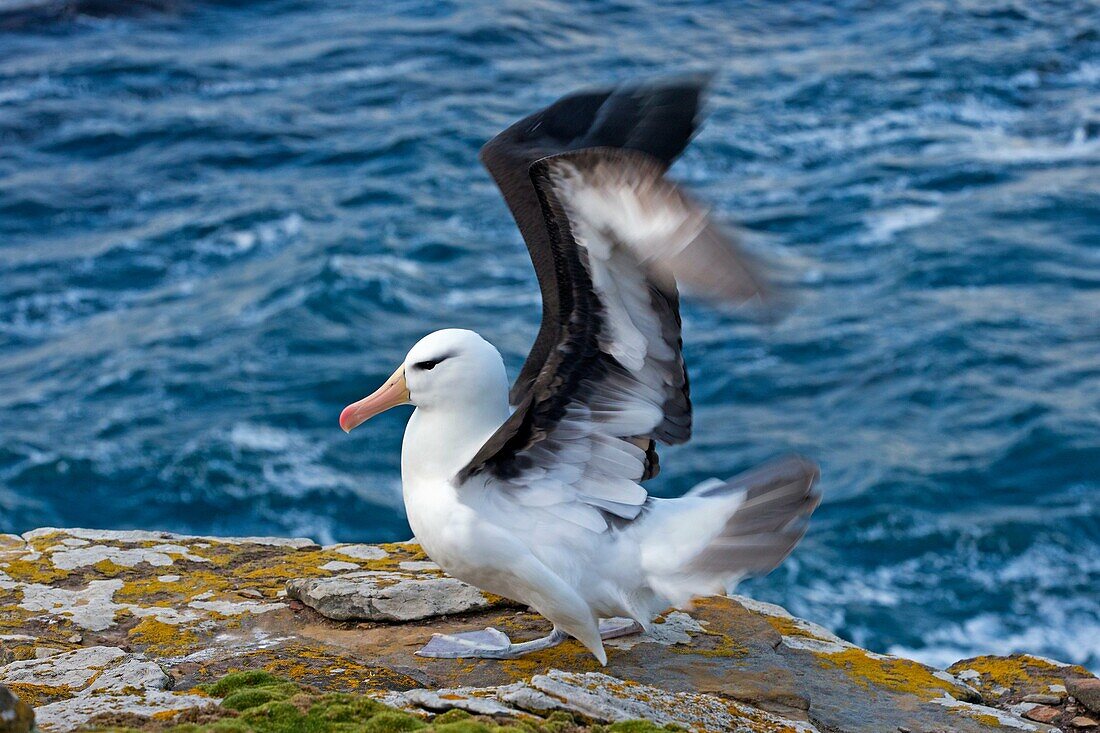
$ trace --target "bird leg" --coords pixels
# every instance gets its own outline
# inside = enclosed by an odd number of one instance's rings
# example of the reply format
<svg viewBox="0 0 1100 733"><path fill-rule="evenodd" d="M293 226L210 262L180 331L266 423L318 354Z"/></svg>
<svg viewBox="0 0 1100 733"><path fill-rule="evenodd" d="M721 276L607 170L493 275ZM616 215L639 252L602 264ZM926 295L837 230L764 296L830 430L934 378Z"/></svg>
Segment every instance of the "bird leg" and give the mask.
<svg viewBox="0 0 1100 733"><path fill-rule="evenodd" d="M450 634L434 634L428 643L415 653L419 656L437 658L464 658L513 659L528 653L555 647L570 637L566 633L555 628L551 633L544 637L521 643L512 643L509 637L501 631L491 627L483 630ZM599 624L601 639L605 640L642 632L642 626L635 621L624 619L602 619Z"/></svg>

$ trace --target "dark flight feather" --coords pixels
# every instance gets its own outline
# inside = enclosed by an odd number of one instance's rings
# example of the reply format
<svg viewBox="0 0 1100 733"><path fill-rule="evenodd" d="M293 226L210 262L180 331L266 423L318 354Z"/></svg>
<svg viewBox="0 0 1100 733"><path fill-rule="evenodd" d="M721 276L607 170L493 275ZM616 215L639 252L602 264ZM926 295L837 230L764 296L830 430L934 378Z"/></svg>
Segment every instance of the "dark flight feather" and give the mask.
<svg viewBox="0 0 1100 733"><path fill-rule="evenodd" d="M456 478L461 482L483 472L520 494L529 489L526 474L545 476L562 455L584 457L574 500L600 513L594 516L571 510L570 516L598 528L600 516L622 520L636 517L645 502L645 490L628 491L615 481L641 482L659 471L656 443L678 444L690 439L692 419L688 377L683 363L677 279L709 298L738 301L766 297L769 291L757 265L663 174L696 132L707 78L696 76L573 94L507 128L484 147L480 156L500 188L526 242L542 290L543 316L539 334L509 396L515 411Z"/></svg>

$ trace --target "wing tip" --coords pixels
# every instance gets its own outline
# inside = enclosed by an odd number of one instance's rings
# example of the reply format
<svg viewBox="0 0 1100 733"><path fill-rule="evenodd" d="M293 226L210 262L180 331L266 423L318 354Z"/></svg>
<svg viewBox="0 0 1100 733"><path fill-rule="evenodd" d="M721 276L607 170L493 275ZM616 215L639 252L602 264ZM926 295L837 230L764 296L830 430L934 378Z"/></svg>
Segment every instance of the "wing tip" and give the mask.
<svg viewBox="0 0 1100 733"><path fill-rule="evenodd" d="M661 159L667 166L680 155L694 137L704 117L708 92L717 74L717 68L710 67L681 73L641 77L612 84L586 86L566 93L541 109L518 120L487 141L479 150L478 159L490 170L495 157L501 155L516 163L525 160L529 163L544 155L590 147L616 147L636 149ZM653 131L644 127L649 117L661 116L662 122Z"/></svg>

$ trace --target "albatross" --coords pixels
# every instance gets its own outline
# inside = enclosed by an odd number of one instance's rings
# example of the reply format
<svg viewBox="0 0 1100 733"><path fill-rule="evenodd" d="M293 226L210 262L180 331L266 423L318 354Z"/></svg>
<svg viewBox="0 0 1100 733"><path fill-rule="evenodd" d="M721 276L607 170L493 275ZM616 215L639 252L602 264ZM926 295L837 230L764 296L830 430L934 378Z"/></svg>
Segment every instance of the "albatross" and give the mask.
<svg viewBox="0 0 1100 733"><path fill-rule="evenodd" d="M671 607L689 607L693 598L726 593L742 578L771 572L796 546L819 499L817 466L801 456L783 457L727 480L710 479L676 499L652 498L642 484L659 473L657 445L687 442L693 425L688 379L683 358L677 284L714 301L773 303L774 293L756 262L664 173L697 131L706 79L693 77L653 81L571 94L507 128L484 146L479 156L500 189L529 249L542 293L542 325L528 357L511 388L499 350L472 330L446 329L424 336L379 390L342 410L339 423L347 433L373 416L398 405L414 404L401 448L402 490L408 521L424 551L449 574L486 591L526 604L553 624L547 637L516 643L497 629L434 636L417 654L428 657L509 659L575 638L605 665L603 639L648 630L654 618Z"/></svg>

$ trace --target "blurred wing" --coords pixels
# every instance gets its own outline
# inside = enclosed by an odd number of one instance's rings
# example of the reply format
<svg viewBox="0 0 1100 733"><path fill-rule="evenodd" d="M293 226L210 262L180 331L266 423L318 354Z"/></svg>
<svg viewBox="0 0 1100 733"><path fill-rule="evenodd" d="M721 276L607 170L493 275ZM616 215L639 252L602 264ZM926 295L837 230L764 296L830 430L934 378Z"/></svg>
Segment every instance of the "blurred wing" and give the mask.
<svg viewBox="0 0 1100 733"><path fill-rule="evenodd" d="M706 213L663 177L668 165L690 139L701 93L700 80L686 93L682 82L601 92L579 112L571 106L568 126L551 113L571 97L511 127L487 145L482 155L502 189L526 239L543 292L544 316L538 339L511 392L516 411L458 475L459 482L479 474L520 503L535 506L594 531L605 531L609 521L635 519L648 497L639 483L659 470L654 442L681 443L691 436L691 410L687 377L682 357L677 279L717 299L740 300L764 295L765 285L752 262L709 219ZM575 134L553 151L544 129L571 129ZM519 143L516 128L537 138L537 146ZM611 126L619 140L592 131L599 125ZM611 124L618 110L628 117ZM577 139L591 144L574 150Z"/></svg>

